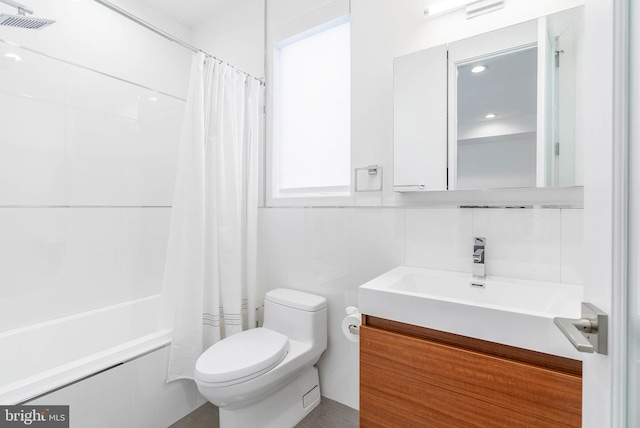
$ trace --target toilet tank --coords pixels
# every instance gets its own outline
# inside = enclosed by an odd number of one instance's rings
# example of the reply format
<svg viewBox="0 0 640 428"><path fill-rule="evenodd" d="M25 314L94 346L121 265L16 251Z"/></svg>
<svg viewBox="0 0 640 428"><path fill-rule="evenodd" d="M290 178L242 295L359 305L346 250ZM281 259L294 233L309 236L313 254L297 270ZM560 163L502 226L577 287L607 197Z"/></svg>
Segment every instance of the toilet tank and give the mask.
<svg viewBox="0 0 640 428"><path fill-rule="evenodd" d="M306 342L313 341L315 346L325 349L327 342L327 303L325 297L290 289L279 288L268 292L265 297L264 316L264 327L281 333L293 340Z"/></svg>

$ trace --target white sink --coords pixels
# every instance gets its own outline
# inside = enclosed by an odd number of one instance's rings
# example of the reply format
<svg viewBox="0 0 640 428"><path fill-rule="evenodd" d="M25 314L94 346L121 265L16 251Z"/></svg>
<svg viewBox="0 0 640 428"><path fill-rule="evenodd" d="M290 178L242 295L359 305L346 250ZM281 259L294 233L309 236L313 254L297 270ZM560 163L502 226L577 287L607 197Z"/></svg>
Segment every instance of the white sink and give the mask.
<svg viewBox="0 0 640 428"><path fill-rule="evenodd" d="M482 280L474 279L472 274L399 266L359 287L359 309L365 314L490 341L576 359L582 359L581 353L577 352L554 324L552 319L556 316L572 318L580 318L580 304L583 298L583 287L578 285L495 277L488 277Z"/></svg>

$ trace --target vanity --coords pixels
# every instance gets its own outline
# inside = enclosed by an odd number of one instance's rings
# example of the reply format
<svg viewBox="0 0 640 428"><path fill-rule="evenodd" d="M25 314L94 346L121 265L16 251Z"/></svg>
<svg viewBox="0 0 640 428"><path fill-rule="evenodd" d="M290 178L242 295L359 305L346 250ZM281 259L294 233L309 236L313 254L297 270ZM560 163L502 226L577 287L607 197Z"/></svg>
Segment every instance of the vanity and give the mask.
<svg viewBox="0 0 640 428"><path fill-rule="evenodd" d="M512 427L519 426L580 427L582 408L582 357L566 340L552 320L557 316L576 317L582 295L582 286L492 277L477 281L470 274L400 266L361 286L359 292L360 309L363 315L360 337L360 417L362 427L434 427L473 426Z"/></svg>

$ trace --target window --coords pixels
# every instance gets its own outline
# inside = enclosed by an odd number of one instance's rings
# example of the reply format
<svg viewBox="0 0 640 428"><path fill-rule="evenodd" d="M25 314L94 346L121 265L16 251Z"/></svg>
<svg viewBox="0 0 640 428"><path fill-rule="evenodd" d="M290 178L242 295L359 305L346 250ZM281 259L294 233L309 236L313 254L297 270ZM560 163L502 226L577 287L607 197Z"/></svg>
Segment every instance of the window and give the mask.
<svg viewBox="0 0 640 428"><path fill-rule="evenodd" d="M344 196L349 195L350 183L350 25L348 19L342 18L287 39L276 45L274 70L275 74L274 99L275 105L273 146L271 172L273 197Z"/></svg>

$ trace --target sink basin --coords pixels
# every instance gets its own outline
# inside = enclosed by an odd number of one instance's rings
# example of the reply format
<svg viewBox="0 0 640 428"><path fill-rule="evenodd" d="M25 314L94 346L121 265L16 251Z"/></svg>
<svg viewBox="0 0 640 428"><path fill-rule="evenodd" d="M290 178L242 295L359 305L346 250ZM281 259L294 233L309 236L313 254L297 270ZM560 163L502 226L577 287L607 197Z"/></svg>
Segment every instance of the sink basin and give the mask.
<svg viewBox="0 0 640 428"><path fill-rule="evenodd" d="M466 273L399 266L362 285L359 289L359 310L364 314L504 344L581 360L583 355L576 351L555 326L552 318L557 317L580 318L580 303L583 298L583 287L578 285L497 277L477 279Z"/></svg>
<svg viewBox="0 0 640 428"><path fill-rule="evenodd" d="M472 278L469 274L404 267L400 267L389 272L389 276L399 275L387 286L391 290L428 296L432 298L473 305L477 305L496 309L545 314L556 316L567 313L579 315L579 307L582 297L582 287L575 285L501 278L488 278L482 279ZM384 281L384 276L378 278Z"/></svg>

